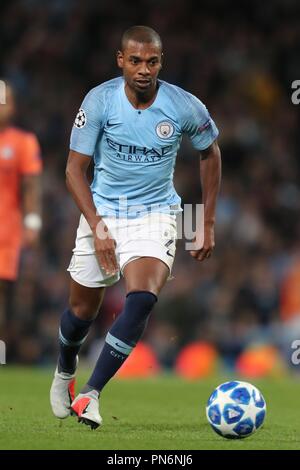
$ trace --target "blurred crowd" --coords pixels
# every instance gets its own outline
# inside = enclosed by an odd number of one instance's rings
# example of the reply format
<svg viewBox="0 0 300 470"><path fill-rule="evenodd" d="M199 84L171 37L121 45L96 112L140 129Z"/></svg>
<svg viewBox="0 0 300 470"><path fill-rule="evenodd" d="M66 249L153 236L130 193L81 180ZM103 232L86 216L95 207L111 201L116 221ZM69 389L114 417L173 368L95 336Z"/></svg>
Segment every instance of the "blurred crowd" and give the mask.
<svg viewBox="0 0 300 470"><path fill-rule="evenodd" d="M187 343L195 341L207 342L215 347L227 367L232 367L240 353L253 344L273 344L288 359L291 354L291 341L300 337L300 265L299 106L293 105L291 99L291 83L300 77L300 54L299 3L295 0L264 2L258 1L234 3L218 0L208 2L171 0L155 0L125 1L25 0L0 3L0 75L13 83L18 95L18 124L35 132L41 142L44 163L43 186L43 232L38 251L23 251L20 274L13 301L8 352L13 362L51 364L56 356L58 319L67 304L69 279L66 269L71 255L79 214L65 187L64 172L72 122L85 93L94 86L120 74L114 62L122 31L135 24L146 24L157 30L162 37L165 57L161 78L184 88L196 95L205 103L220 129L219 141L223 162L223 181L217 209L216 248L211 259L199 264L184 249L184 243L179 241L172 281L168 282L157 303L144 340L152 346L164 368L172 368L178 353ZM175 175L175 186L184 203L201 203L199 159L188 141L184 141L177 160ZM83 349L87 357L91 356L124 302L124 288L121 282L108 290L96 325Z"/></svg>

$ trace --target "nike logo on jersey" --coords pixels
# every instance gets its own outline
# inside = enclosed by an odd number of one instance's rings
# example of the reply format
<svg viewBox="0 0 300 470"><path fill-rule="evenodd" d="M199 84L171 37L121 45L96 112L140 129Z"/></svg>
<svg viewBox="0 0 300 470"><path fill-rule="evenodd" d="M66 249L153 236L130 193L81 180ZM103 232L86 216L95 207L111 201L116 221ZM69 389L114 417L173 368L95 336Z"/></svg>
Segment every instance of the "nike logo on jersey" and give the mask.
<svg viewBox="0 0 300 470"><path fill-rule="evenodd" d="M117 122L115 123L111 122L108 120L106 124L108 128L109 127L115 126L121 124Z"/></svg>

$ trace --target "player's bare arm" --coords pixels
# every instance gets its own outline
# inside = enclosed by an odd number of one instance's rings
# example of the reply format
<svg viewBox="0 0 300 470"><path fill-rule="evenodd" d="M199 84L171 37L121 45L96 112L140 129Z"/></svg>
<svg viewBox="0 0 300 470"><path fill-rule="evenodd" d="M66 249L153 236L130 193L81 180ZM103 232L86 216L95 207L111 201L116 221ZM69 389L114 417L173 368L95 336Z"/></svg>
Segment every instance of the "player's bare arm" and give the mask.
<svg viewBox="0 0 300 470"><path fill-rule="evenodd" d="M110 234L104 222L98 214L93 199L87 177L87 170L91 161L90 157L75 151L71 150L68 159L66 169L66 184L76 204L85 217L93 232L95 248L101 266L110 274L114 274L118 271L118 267L115 252L116 243ZM102 233L106 232L108 236L100 238L99 235L100 231Z"/></svg>
<svg viewBox="0 0 300 470"><path fill-rule="evenodd" d="M41 192L40 175L24 175L22 179L22 193L24 220L23 242L25 246L34 246L38 243L41 226Z"/></svg>
<svg viewBox="0 0 300 470"><path fill-rule="evenodd" d="M202 190L202 201L204 205L204 241L203 246L201 249L189 252L195 259L202 261L210 257L215 245L214 237L215 215L216 206L218 193L219 191L221 179L221 153L217 141L214 141L208 148L200 152L200 175Z"/></svg>

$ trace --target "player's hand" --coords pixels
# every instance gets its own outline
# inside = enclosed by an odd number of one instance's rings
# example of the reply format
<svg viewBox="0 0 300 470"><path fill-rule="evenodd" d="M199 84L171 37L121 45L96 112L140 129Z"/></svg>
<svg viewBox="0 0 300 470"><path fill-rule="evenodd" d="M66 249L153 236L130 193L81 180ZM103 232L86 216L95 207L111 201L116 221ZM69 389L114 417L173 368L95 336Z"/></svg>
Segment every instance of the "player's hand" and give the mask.
<svg viewBox="0 0 300 470"><path fill-rule="evenodd" d="M100 266L105 270L107 274L111 275L115 275L119 270L115 250L116 246L116 242L113 238L108 229L108 228L102 219L97 225L97 228L93 231L94 239L94 244L96 253L99 260Z"/></svg>
<svg viewBox="0 0 300 470"><path fill-rule="evenodd" d="M214 225L212 224L205 224L204 227L204 240L202 248L198 250L194 250L190 251L191 256L200 261L202 261L210 257L212 253L215 246L214 235Z"/></svg>
<svg viewBox="0 0 300 470"><path fill-rule="evenodd" d="M23 239L22 241L24 248L34 248L38 246L40 238L40 232L41 231L27 228L24 228L23 231Z"/></svg>

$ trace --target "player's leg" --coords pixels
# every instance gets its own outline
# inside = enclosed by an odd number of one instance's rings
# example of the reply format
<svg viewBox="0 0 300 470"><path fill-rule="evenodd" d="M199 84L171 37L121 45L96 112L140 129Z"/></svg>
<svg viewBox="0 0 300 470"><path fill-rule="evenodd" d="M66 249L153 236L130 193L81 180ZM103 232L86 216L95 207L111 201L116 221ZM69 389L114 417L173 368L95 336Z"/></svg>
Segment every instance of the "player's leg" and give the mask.
<svg viewBox="0 0 300 470"><path fill-rule="evenodd" d="M0 331L2 331L2 340L3 338L4 329L8 329L9 323L12 322L13 316L13 293L14 285L18 275L18 271L20 248L20 244L16 243L12 244L8 238L0 247Z"/></svg>
<svg viewBox="0 0 300 470"><path fill-rule="evenodd" d="M6 321L6 285L5 281L0 279L0 328L2 332L4 328Z"/></svg>
<svg viewBox="0 0 300 470"><path fill-rule="evenodd" d="M85 423L95 427L102 423L98 409L98 397L100 392L106 384L115 374L122 365L144 332L151 311L157 300L157 296L164 285L170 274L174 260L176 243L176 225L174 217L150 215L137 222L129 223L125 226L125 234L121 229L115 238L119 243L120 265L125 280L127 293L124 308L113 324L106 337L105 343L91 377L73 402L72 407ZM154 232L155 238L151 237Z"/></svg>
<svg viewBox="0 0 300 470"><path fill-rule="evenodd" d="M127 294L125 304L123 310L113 324L106 337L105 343L92 374L90 378L72 404L72 410L78 416L80 421L91 426L93 430L101 424L102 420L99 414L98 401L99 394L108 381L112 378L127 358L144 332L151 311L154 305L157 300L157 296L167 280L169 273L169 269L166 264L157 258L143 257L128 263L124 269L124 273Z"/></svg>
<svg viewBox="0 0 300 470"><path fill-rule="evenodd" d="M70 291L69 308L64 311L61 318L59 332L59 338L60 352L58 362L58 370L63 372L73 374L76 367L76 357L85 339L94 320L97 316L104 296L105 291L105 287L92 288L81 285L72 279L70 287Z"/></svg>
<svg viewBox="0 0 300 470"><path fill-rule="evenodd" d="M169 274L169 267L160 259L153 257L141 257L128 263L124 268L123 274L125 281L127 296L130 292L137 291L148 291L158 296L161 290L167 281Z"/></svg>
<svg viewBox="0 0 300 470"><path fill-rule="evenodd" d="M107 335L104 346L92 375L80 393L86 393L90 391L95 390L99 393L105 385L115 374L121 366L137 343L144 331L151 311L154 305L157 300L157 296L167 280L169 273L169 268L160 259L149 257L142 257L127 264L124 270L124 275L127 295L123 310L113 324Z"/></svg>
<svg viewBox="0 0 300 470"><path fill-rule="evenodd" d="M14 317L13 299L14 295L14 288L15 282L11 281L0 279L0 329L1 335L0 339L6 340L6 335L9 335L9 326L13 323Z"/></svg>
<svg viewBox="0 0 300 470"><path fill-rule="evenodd" d="M115 374L129 355L141 337L146 327L149 316L157 300L157 296L167 280L169 273L168 267L159 259L150 257L142 257L127 264L124 269L124 275L127 293L124 308L113 324L107 335L105 343L93 373L83 391L90 389L94 389L100 392L106 384Z"/></svg>
<svg viewBox="0 0 300 470"><path fill-rule="evenodd" d="M64 418L70 416L70 406L74 398L74 381L75 371L77 364L78 353L99 310L103 299L106 286L111 285L118 281L120 275L109 276L101 269L98 259L95 253L94 241L92 232L85 218L81 216L77 232L76 243L68 270L71 277L70 300L68 309L62 314L59 331L59 343L60 351L57 369L56 369L50 392L50 401L54 415L60 418Z"/></svg>
<svg viewBox="0 0 300 470"><path fill-rule="evenodd" d="M97 315L104 296L105 287L91 288L81 285L72 279L71 282L69 308L62 314L59 331L59 351L58 365L55 373L50 392L50 400L53 412L58 418L67 418L70 414L70 406L74 398L75 375L78 359L78 355L80 348L88 334L90 328Z"/></svg>

